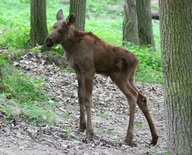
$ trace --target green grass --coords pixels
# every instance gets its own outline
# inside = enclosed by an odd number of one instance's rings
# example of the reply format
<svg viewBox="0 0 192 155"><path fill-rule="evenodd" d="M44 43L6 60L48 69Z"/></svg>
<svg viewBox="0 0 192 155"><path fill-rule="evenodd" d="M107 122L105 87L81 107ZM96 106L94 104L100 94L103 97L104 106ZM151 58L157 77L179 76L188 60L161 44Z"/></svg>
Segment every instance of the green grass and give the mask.
<svg viewBox="0 0 192 155"><path fill-rule="evenodd" d="M35 86L33 82L32 84L33 79L30 80L26 75L22 75L15 69L10 67L12 66L8 65L3 70L4 75L3 82L6 85L10 88L15 96L17 96L20 100L24 102L30 100L34 100L41 101L45 100L45 94L46 92L41 90L40 86Z"/></svg>
<svg viewBox="0 0 192 155"><path fill-rule="evenodd" d="M1 94L2 99L0 101L0 111L2 111L7 115L19 115L24 118L30 121L35 124L39 124L43 123L54 124L56 120L57 116L53 109L55 105L51 105L48 101L49 99L45 90L43 90L44 84L43 86L44 81L37 79L30 78L25 75L23 75L16 69L10 64L0 57L0 60L1 70L3 74L3 81L2 79L3 84L10 88L11 94L7 93L5 93ZM14 107L18 107L19 111L19 114L18 114L14 111ZM8 96L13 96L15 97L11 100L13 101L6 100L6 98L11 98Z"/></svg>

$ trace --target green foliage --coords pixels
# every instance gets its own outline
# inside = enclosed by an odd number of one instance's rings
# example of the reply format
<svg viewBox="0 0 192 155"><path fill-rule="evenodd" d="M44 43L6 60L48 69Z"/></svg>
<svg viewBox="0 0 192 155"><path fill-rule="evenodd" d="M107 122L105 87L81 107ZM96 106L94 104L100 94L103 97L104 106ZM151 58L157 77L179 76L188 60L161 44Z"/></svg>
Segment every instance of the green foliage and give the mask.
<svg viewBox="0 0 192 155"><path fill-rule="evenodd" d="M142 129L143 129L143 122L141 122L137 125Z"/></svg>
<svg viewBox="0 0 192 155"><path fill-rule="evenodd" d="M1 38L5 38L1 40L0 41L0 48L5 49L14 49L23 48L27 48L27 42L29 38L29 29L26 29L26 27L15 27L17 28L13 28L7 32L2 35Z"/></svg>
<svg viewBox="0 0 192 155"><path fill-rule="evenodd" d="M49 50L51 50L54 51L62 55L63 55L64 52L62 46L61 45L57 45L53 47Z"/></svg>
<svg viewBox="0 0 192 155"><path fill-rule="evenodd" d="M158 51L154 52L154 49L151 47L144 47L140 48L139 46L134 45L130 43L127 43L127 44L124 48L134 53L138 58L140 62L140 63L137 69L136 74L136 80L140 81L151 82L162 82L162 74L161 70L162 70L161 64L161 60L160 51Z"/></svg>
<svg viewBox="0 0 192 155"><path fill-rule="evenodd" d="M103 112L105 113L100 113L100 116L103 117L107 117L107 112Z"/></svg>
<svg viewBox="0 0 192 155"><path fill-rule="evenodd" d="M64 70L70 73L74 73L74 70L69 68L68 68L64 69Z"/></svg>
<svg viewBox="0 0 192 155"><path fill-rule="evenodd" d="M111 134L112 134L112 133L114 129L114 127L110 126L108 128L108 133Z"/></svg>
<svg viewBox="0 0 192 155"><path fill-rule="evenodd" d="M107 1L99 0L87 0L87 14L88 18L86 20L86 31L91 31L107 43L112 44L118 46L122 46L122 38L123 8L123 1L119 0L105 0ZM27 48L27 42L30 37L29 35L30 31L30 0L5 0L7 1L0 0L0 31L5 32L0 37L0 48L4 49L8 49ZM136 73L136 80L140 81L151 82L162 82L161 64L160 49L159 21L155 21L153 24L153 29L155 41L156 49L155 53L151 47L140 47L133 45L129 43L124 47L135 54L139 59L140 63ZM56 21L56 13L58 9L62 8L64 12L64 18L68 17L69 8L69 4L63 4L58 0L47 0L47 16L48 30L50 31L52 26ZM63 48L59 45L52 48L51 50L58 52L58 53L63 54ZM158 7L153 5L153 8ZM73 70L67 70L71 72Z"/></svg>
<svg viewBox="0 0 192 155"><path fill-rule="evenodd" d="M17 98L21 101L25 102L29 100L34 100L41 101L45 99L45 93L39 86L35 86L31 81L33 80L29 79L26 75L21 75L17 70L13 68L8 64L3 68L2 72L4 73L3 76L3 82L6 86L10 87L9 88Z"/></svg>
<svg viewBox="0 0 192 155"><path fill-rule="evenodd" d="M118 16L123 16L123 1L117 0L104 0L106 1L100 0L88 0L87 3L87 14L90 15L94 16L95 17L101 16L105 16L113 18L116 18Z"/></svg>
<svg viewBox="0 0 192 155"><path fill-rule="evenodd" d="M10 61L15 60L21 56L25 54L26 54L24 50L17 49L15 50L8 50L5 52L0 53L0 60L2 61L6 60L8 62L12 62Z"/></svg>
<svg viewBox="0 0 192 155"><path fill-rule="evenodd" d="M168 155L168 151L166 150L165 149L163 153L160 154L167 155ZM150 155L159 155L159 153L153 152L154 153L150 153ZM152 147L153 147L153 146L152 145Z"/></svg>
<svg viewBox="0 0 192 155"><path fill-rule="evenodd" d="M117 45L117 46L121 46L122 42L122 20L121 18L115 19L106 20L98 18L95 18L91 20L87 20L86 31L90 31L92 32L104 41L110 44Z"/></svg>
<svg viewBox="0 0 192 155"><path fill-rule="evenodd" d="M154 3L151 4L151 10L154 11L152 10L158 11L159 9L158 1L156 4Z"/></svg>
<svg viewBox="0 0 192 155"><path fill-rule="evenodd" d="M22 3L30 3L30 0L18 0Z"/></svg>
<svg viewBox="0 0 192 155"><path fill-rule="evenodd" d="M168 155L168 151L166 150L165 149L163 155Z"/></svg>
<svg viewBox="0 0 192 155"><path fill-rule="evenodd" d="M46 106L42 107L39 106L38 103L31 102L27 102L22 104L22 111L20 112L20 116L31 121L35 124L43 123L54 124L56 120L57 116L53 111L52 109ZM48 104L47 102L46 104Z"/></svg>
<svg viewBox="0 0 192 155"><path fill-rule="evenodd" d="M30 23L29 25L30 20L29 19L30 15L29 4L24 4L19 2L21 1L5 0L7 1L0 0L0 30L3 29L4 33L0 37L0 48L3 49L9 49L26 48L27 46L27 40L29 39Z"/></svg>
<svg viewBox="0 0 192 155"><path fill-rule="evenodd" d="M52 124L56 121L57 116L55 112L53 111L53 107L54 105L49 104L47 94L45 90L43 90L43 84L41 84L45 82L39 79L34 79L25 75L22 74L10 64L6 63L8 62L1 57L0 56L0 61L1 69L3 76L2 81L4 85L8 87L11 92L12 92L16 101L17 106L21 108L20 109L19 115L24 118L29 120L35 124L43 123L47 123ZM0 100L0 110L4 112L4 113L8 115L12 115L14 114L13 107L15 107L14 103L10 103L4 99ZM8 93L4 93L5 98L9 98L12 94Z"/></svg>
<svg viewBox="0 0 192 155"><path fill-rule="evenodd" d="M11 116L13 113L13 109L12 105L7 105L5 106L0 106L0 111L4 112L6 115ZM1 102L0 101L0 103L1 103Z"/></svg>
<svg viewBox="0 0 192 155"><path fill-rule="evenodd" d="M42 52L42 46L38 45L37 45L29 50L31 51L31 52L36 54L36 55L40 52Z"/></svg>

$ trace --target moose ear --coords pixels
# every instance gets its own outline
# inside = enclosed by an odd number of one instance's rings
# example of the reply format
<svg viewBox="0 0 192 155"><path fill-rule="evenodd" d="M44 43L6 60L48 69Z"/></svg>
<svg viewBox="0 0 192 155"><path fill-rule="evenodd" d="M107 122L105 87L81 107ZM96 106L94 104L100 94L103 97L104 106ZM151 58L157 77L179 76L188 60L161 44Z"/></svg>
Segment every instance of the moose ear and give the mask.
<svg viewBox="0 0 192 155"><path fill-rule="evenodd" d="M62 20L63 20L63 12L61 8L57 13L56 17L57 21Z"/></svg>
<svg viewBox="0 0 192 155"><path fill-rule="evenodd" d="M69 15L66 20L67 24L70 25L75 23L75 13L74 15L73 13Z"/></svg>

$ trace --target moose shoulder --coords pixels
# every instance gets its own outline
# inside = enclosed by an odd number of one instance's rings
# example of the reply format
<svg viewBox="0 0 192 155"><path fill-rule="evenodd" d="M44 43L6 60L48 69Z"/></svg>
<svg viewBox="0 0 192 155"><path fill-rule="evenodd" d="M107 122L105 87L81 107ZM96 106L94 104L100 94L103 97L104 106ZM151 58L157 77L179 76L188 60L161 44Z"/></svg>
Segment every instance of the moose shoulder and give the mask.
<svg viewBox="0 0 192 155"><path fill-rule="evenodd" d="M139 62L136 56L132 53L120 47L117 47L106 43L99 38L91 32L82 32L77 30L74 26L75 18L74 14L69 15L66 20L63 20L63 14L62 10L59 10L56 16L57 22L53 26L51 32L46 39L46 45L50 47L56 44L61 44L65 52L65 59L69 62L70 66L74 69L77 77L78 83L78 95L80 106L80 131L84 131L86 128L86 134L88 139L92 139L93 135L93 131L91 119L91 114L92 94L94 73L100 73L110 77L115 84L116 84L126 97L128 101L130 108L130 115L129 124L125 140L129 145L132 141L133 137L133 128L136 103L138 105L144 114L148 122L152 136L151 144L156 145L158 138L155 127L151 118L147 105L147 101L145 96L139 92L135 84L135 77L134 77L136 68ZM87 123L85 117L85 107L87 114Z"/></svg>

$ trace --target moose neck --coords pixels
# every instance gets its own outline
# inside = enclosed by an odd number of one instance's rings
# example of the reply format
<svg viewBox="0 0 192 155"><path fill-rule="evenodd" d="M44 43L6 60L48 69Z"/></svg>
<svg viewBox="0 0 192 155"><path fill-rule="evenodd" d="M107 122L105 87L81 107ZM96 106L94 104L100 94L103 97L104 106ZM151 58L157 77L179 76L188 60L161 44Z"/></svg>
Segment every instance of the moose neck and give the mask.
<svg viewBox="0 0 192 155"><path fill-rule="evenodd" d="M75 47L76 47L76 42L72 39L68 39L70 40L67 40L61 44L63 48L66 52L71 53L73 52Z"/></svg>
<svg viewBox="0 0 192 155"><path fill-rule="evenodd" d="M79 41L80 43L81 32L79 31L74 27L71 29L71 35L70 35L71 37L69 38L61 44L64 50L69 53L73 53L78 47Z"/></svg>

